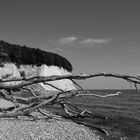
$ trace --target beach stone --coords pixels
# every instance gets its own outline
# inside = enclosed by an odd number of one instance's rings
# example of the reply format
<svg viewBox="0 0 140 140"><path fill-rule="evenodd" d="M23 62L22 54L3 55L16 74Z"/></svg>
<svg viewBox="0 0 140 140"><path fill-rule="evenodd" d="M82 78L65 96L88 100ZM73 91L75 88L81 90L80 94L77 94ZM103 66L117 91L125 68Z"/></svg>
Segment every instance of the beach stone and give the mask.
<svg viewBox="0 0 140 140"><path fill-rule="evenodd" d="M26 119L0 119L0 126L4 126L2 127L0 127L0 139L3 140L99 140L99 136L96 135L96 133L81 125L76 124L76 123L64 120L55 120L53 119L49 120L45 120L45 119L33 121Z"/></svg>

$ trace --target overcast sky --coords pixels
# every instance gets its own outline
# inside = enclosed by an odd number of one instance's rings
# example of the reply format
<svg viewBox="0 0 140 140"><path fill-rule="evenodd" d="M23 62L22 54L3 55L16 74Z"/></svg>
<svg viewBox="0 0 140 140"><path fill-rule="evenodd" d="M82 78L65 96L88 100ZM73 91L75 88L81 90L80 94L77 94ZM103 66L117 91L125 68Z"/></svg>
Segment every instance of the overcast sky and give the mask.
<svg viewBox="0 0 140 140"><path fill-rule="evenodd" d="M120 73L129 74L140 75L140 4L140 0L0 0L0 40L4 40L8 42L42 49L47 51L51 51L59 54L67 58L72 64L74 69L73 72L75 74L85 73L89 74L93 74L99 72L103 72ZM86 88L129 88L129 84L125 82L120 80L116 80L108 78L98 78L94 80L83 81L81 84Z"/></svg>

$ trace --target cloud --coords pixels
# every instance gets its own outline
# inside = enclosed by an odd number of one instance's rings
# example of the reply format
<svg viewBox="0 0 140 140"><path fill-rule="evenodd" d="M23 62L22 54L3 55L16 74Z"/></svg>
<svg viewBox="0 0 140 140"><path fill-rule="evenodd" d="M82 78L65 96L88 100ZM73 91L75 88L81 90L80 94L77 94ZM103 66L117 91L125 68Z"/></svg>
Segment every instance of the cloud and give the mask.
<svg viewBox="0 0 140 140"><path fill-rule="evenodd" d="M77 39L77 37L65 37L60 39L59 38L58 43L60 43L60 45L70 44L76 41Z"/></svg>
<svg viewBox="0 0 140 140"><path fill-rule="evenodd" d="M113 39L107 39L99 38L101 39L93 38L80 38L73 36L69 36L71 37L67 37L61 38L56 41L56 45L61 46L67 46L82 47L90 47L95 46L93 47L98 46L110 43L112 40Z"/></svg>
<svg viewBox="0 0 140 140"><path fill-rule="evenodd" d="M88 39L81 40L79 43L82 45L87 45L100 44L104 44L112 42L111 41L111 39L100 39L90 38L86 38Z"/></svg>

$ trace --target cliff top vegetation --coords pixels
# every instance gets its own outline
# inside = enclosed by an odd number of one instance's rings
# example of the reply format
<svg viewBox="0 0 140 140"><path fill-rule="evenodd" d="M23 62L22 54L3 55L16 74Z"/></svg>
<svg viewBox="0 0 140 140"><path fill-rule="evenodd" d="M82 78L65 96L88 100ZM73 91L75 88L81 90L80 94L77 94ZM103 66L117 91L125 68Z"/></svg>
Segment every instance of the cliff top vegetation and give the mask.
<svg viewBox="0 0 140 140"><path fill-rule="evenodd" d="M24 45L24 46L12 44L9 43L4 41L0 41L0 62L10 62L14 63L19 66L19 65L23 64L36 65L40 66L39 65L45 64L49 66L53 65L64 68L70 72L72 71L72 66L70 62L65 58L57 54L51 52L47 52L39 49L37 48L30 48Z"/></svg>

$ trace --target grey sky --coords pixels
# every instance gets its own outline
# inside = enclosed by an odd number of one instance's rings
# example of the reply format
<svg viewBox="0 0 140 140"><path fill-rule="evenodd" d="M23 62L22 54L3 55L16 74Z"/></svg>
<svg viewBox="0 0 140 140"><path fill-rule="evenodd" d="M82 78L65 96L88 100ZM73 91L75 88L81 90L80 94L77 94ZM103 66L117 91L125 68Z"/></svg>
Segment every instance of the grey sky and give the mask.
<svg viewBox="0 0 140 140"><path fill-rule="evenodd" d="M55 52L66 57L72 64L74 68L74 73L85 73L108 72L115 73L136 74L140 74L140 64L139 60L140 58L139 54L140 50L140 4L139 0L23 0L0 0L0 39L7 41L11 43L16 43L22 45L26 45L32 47L43 49L43 50ZM90 80L80 83L86 88L127 88L130 86L122 81L119 80L99 78L95 80Z"/></svg>

